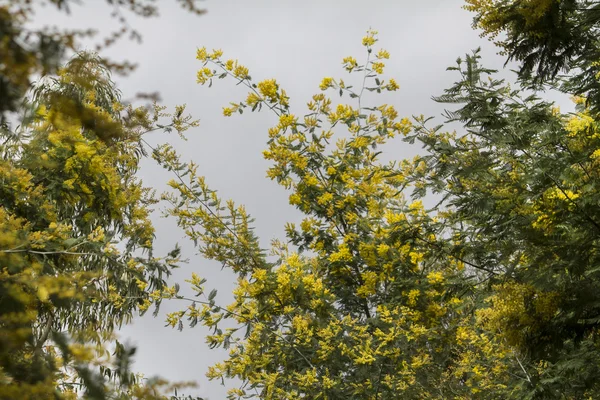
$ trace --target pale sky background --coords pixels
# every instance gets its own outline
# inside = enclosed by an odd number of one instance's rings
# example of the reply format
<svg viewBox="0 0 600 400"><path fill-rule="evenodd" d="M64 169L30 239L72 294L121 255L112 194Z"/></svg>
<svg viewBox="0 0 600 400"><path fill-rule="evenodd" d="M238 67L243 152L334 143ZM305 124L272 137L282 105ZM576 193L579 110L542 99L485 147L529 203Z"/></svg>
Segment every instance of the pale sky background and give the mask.
<svg viewBox="0 0 600 400"><path fill-rule="evenodd" d="M187 14L174 1L160 0L161 18L146 20L129 16L129 23L143 35L142 45L124 40L107 51L110 56L139 63L139 68L129 77L116 79L125 98L131 98L138 92L160 91L164 105L172 107L186 102L188 111L200 120L200 127L188 133L189 141L183 142L175 135L153 134L153 143L171 141L181 153L183 160L194 160L212 188L218 190L222 197L244 205L256 220L255 225L263 247L267 249L272 238L284 238L284 223L299 221L299 213L288 205L288 192L264 176L269 164L262 159L261 151L266 147L267 130L277 119L266 111L227 118L222 116L222 107L245 98L246 92L228 80L216 81L211 89L196 84L196 71L202 64L195 59L196 49L203 46L223 49L225 58L235 58L248 67L255 81L275 77L291 98L292 109L300 115L324 76L348 78L341 65L341 59L352 54L360 62L366 54L360 40L369 27L379 31L379 46L391 52L391 59L386 61L386 76L395 78L401 87L399 91L376 98L379 103L393 104L402 116L420 115L435 116L437 123L442 123L442 106L433 102L431 96L440 94L456 80L456 73L444 71L459 57L481 45L485 66L501 69L504 60L496 54L497 49L471 28L472 15L461 8L462 0L335 1L331 0L257 0L253 1L207 0L202 4L209 12L202 16ZM182 332L164 327L164 312L188 307L186 303L174 303L164 304L157 319L149 313L121 331L122 339L138 346L134 369L148 376L159 375L173 381L195 380L200 386L189 392L213 400L225 398L226 389L217 381L209 382L204 375L208 367L223 357L225 353L208 349L204 341L206 331L201 327L187 328ZM173 221L161 219L156 212L157 254L165 254L179 241L190 262L174 274L172 282L179 282L186 293L185 281L193 271L208 279L207 287L219 289L219 304L228 304L235 277L230 272L220 270L220 266L199 257ZM39 14L37 23L97 29L104 33L115 26L105 1L91 0L73 8L70 18L48 11ZM145 161L140 174L147 186L162 188L171 176L150 161ZM417 149L398 140L384 148L384 159L389 160L415 156ZM564 98L556 97L565 108L569 105ZM504 76L513 77L506 70Z"/></svg>

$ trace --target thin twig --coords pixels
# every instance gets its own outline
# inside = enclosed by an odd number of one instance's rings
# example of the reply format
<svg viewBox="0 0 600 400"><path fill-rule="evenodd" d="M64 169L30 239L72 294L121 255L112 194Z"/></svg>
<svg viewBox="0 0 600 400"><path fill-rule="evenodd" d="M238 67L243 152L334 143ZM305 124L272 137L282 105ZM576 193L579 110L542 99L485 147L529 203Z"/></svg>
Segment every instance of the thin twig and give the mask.
<svg viewBox="0 0 600 400"><path fill-rule="evenodd" d="M48 316L48 318L44 327L44 329L40 337L35 344L34 352L38 357L41 353L41 351L44 344L47 340L49 336L52 326L54 322L54 315L52 311L49 311Z"/></svg>

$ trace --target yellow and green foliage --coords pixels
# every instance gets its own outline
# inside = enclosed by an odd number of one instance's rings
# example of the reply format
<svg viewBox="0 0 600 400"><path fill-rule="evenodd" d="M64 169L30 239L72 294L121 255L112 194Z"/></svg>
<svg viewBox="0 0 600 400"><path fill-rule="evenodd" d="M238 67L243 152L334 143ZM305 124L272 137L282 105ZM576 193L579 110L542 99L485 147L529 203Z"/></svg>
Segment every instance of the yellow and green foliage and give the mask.
<svg viewBox="0 0 600 400"><path fill-rule="evenodd" d="M100 33L101 37L96 39L96 51L102 50L127 37L131 40L141 41L141 35L128 23L127 16L134 16L144 18L154 18L159 16L160 5L142 0L115 1L111 0L100 1L111 10L111 16L116 24L111 24L111 32L99 32L93 29L68 29L52 24L40 27L38 23L34 23L36 13L41 14L50 7L67 14L71 13L71 7L79 7L87 3L71 0L1 0L0 5L0 129L7 129L10 121L8 114L22 111L22 101L38 75L55 74L63 63L66 54L79 52L81 47L80 39L95 37ZM126 74L137 66L128 61L109 61L105 56L102 61L114 72ZM198 6L199 0L177 0L180 6L188 12L198 15L203 15L207 11Z"/></svg>
<svg viewBox="0 0 600 400"><path fill-rule="evenodd" d="M31 121L20 129L21 136L3 135L0 164L0 265L0 399L17 399L71 398L86 392L90 398L104 398L110 391L110 377L134 391L143 391L126 367L130 351L117 342L115 352L111 355L109 344L114 343L113 330L131 319L134 313L147 310L151 302L160 302L166 277L178 261L178 248L162 259L151 254L154 230L149 219L150 206L155 202L149 190L134 176L143 152L142 135L155 127L158 118L166 115L160 110L134 109L121 104L107 71L96 57L82 53L75 58L53 79L48 79L36 88ZM180 116L172 118L172 125L182 131L196 123Z"/></svg>
<svg viewBox="0 0 600 400"><path fill-rule="evenodd" d="M174 148L165 144L152 150L152 158L175 175L161 199L169 205L168 211L205 258L215 260L238 275L231 305L216 304L216 291L205 292L206 280L196 271L188 281L197 298L185 298L163 280L178 261L178 249L161 259L152 255L153 231L148 212L157 201L135 176L140 158L145 156L143 133L159 128L181 132L196 124L178 108L172 117L158 107L151 109L124 107L100 59L82 53L34 90L29 115L18 132L4 131L0 169L0 398L153 398L158 381L144 385L127 369L132 350L112 341L115 327L169 298L188 301L187 307L168 315L167 324L182 329L184 322L209 327L208 346L228 349L226 358L209 369L208 379L242 382L229 390L229 399L591 399L600 397L600 253L600 146L597 24L598 5L588 1L468 0L465 7L476 13L475 25L497 40L510 58L521 63L518 83L511 85L496 77L496 71L483 67L477 50L449 68L458 80L435 100L449 105L446 120L462 127L457 131L431 125L426 117L406 118L393 105L376 103L377 93L398 91L399 83L385 75L389 52L377 46L377 32L370 30L362 40L367 57L342 57L345 79L325 76L303 114L294 113L288 95L275 78L254 82L247 67L218 50L198 49L198 83L209 86L217 79L232 79L248 93L223 109L224 116L264 110L273 114L275 124L265 133L267 176L289 191L289 203L304 215L300 224L286 224L287 241L274 241L270 253L261 248L246 208L221 199L202 177L195 163L182 161ZM573 95L578 111L566 115L530 90L550 87ZM415 158L383 163L381 151L391 139L420 145L422 151ZM28 76L38 67L25 61L13 84L28 87ZM170 118L169 125L158 125L162 117ZM114 342L114 356L106 350Z"/></svg>
<svg viewBox="0 0 600 400"><path fill-rule="evenodd" d="M519 78L524 86L542 89L546 85L558 87L564 92L585 97L588 106L595 111L600 110L599 56L597 38L600 32L600 9L597 1L589 0L465 0L465 9L476 13L473 26L482 30L482 35L491 38L501 49L501 53L508 56L508 60L519 61Z"/></svg>
<svg viewBox="0 0 600 400"><path fill-rule="evenodd" d="M155 200L150 190L135 176L140 160L145 154L143 134L151 130L182 131L197 124L183 114L183 107L178 107L173 115L164 112L164 107L135 108L122 104L109 70L120 72L130 69L128 63L112 63L93 54L79 53L63 66L65 53L78 51L78 39L94 33L90 31L37 28L29 23L40 6L51 6L68 13L71 0L8 0L0 3L0 225L0 399L119 398L163 398L161 390L172 391L173 387L160 380L142 382L128 368L134 350L121 345L114 336L114 330L154 303L158 305L166 289L165 278L178 263L178 248L164 257L153 256L154 230L149 215ZM157 16L158 7L134 0L126 3L107 2L117 14L124 7L139 17ZM138 36L121 17L124 27L106 39L103 46L108 46L125 33ZM194 0L180 1L189 12L202 13Z"/></svg>
<svg viewBox="0 0 600 400"><path fill-rule="evenodd" d="M398 90L397 82L383 75L389 52L376 48L377 32L369 31L362 41L368 57L364 65L352 57L343 58L342 67L359 79L325 77L308 105L307 115L293 114L286 91L272 78L254 84L250 71L237 60L224 58L222 50L198 49L198 83L211 86L215 79L228 78L249 89L246 97L222 109L225 116L264 109L273 113L277 122L268 131L265 158L273 163L266 174L290 192L289 202L306 216L299 225L286 224L288 243L274 242L269 258L259 246L245 208L221 200L197 173L196 165L182 162L173 148L164 145L153 157L180 177L170 183L174 193L163 195L172 205L170 213L207 258L216 260L239 275L232 305L217 306L214 291L205 298L204 280L195 273L190 282L199 297L187 309L170 314L168 322L173 326L204 324L215 332L206 338L210 346L229 349L229 357L208 370L209 379L238 378L244 385L230 390L230 398L314 399L469 399L512 398L517 399L596 398L600 393L596 378L600 364L598 246L600 227L598 157L600 146L594 103L577 98L579 113L565 116L552 104L510 86L481 65L478 50L450 68L459 76L457 82L434 100L457 107L446 112L447 121L461 123L465 129L459 132L429 126L427 118L404 119L392 105L367 103L366 93ZM378 149L391 139L420 143L425 154L406 161L380 163ZM506 29L506 22L495 21L493 2L468 2L488 31ZM542 8L516 1L529 21L539 21L556 2L545 2ZM426 209L423 201L437 200L437 205ZM347 82L360 81L358 88ZM533 6L537 14L525 12Z"/></svg>

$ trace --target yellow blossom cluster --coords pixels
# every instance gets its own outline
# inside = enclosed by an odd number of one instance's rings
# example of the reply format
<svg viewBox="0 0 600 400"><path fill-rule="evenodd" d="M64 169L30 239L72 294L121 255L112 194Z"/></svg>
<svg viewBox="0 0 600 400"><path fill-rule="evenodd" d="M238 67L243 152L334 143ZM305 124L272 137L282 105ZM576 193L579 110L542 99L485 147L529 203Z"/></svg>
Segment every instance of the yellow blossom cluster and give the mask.
<svg viewBox="0 0 600 400"><path fill-rule="evenodd" d="M414 127L392 104L366 105L362 92L399 89L397 82L368 76L363 87L356 89L335 78L325 77L318 86L323 92L334 87L352 99L337 105L324 93L315 94L307 104L309 112L300 118L281 104L282 90L272 78L253 86L245 70L243 81L250 90L244 102L230 104L225 113L229 115L249 105L256 112L268 101L278 120L268 131L268 146L262 155L272 163L266 175L291 191L288 200L305 215L299 224L286 224L289 244L273 243L272 260L267 261L252 230L248 216L233 206L228 207L193 173L186 177L190 189L178 182L171 184L182 200L171 199L173 204L187 204L171 210L204 256L217 261L238 274L233 302L223 309L207 298L204 307L171 314L169 324L177 327L185 317L215 330L207 339L210 345L228 347L229 357L208 370L209 379L240 378L260 388L268 398L328 398L328 390L340 390L354 398L387 398L435 398L432 393L420 388L430 370L435 370L439 359L451 353L458 360L437 377L441 383L460 370L475 388L489 370L479 360L493 357L502 346L495 340L480 337L474 330L460 331L460 323L473 316L472 301L453 292L454 277L468 267L451 256L441 256L436 244L442 246L445 233L437 229L438 220L430 215L421 200L407 201L404 192L414 179L428 176L430 165L423 158L388 164L380 163L377 148L398 134L409 135ZM382 49L375 53L377 59L359 67L355 57L343 58L343 66L348 72L373 71L382 75L389 53ZM235 75L236 61L212 60L207 55L204 59ZM377 41L376 32L370 30L362 41L369 55ZM199 296L204 296L201 280L194 275L190 282ZM232 331L219 328L221 320L231 319L236 326ZM214 214L205 210L196 198L211 202ZM238 397L248 394L243 388L230 391ZM174 170L185 165L176 160L168 165ZM346 132L336 139L341 124ZM288 247L297 246L299 252L288 251ZM246 333L234 335L236 329Z"/></svg>

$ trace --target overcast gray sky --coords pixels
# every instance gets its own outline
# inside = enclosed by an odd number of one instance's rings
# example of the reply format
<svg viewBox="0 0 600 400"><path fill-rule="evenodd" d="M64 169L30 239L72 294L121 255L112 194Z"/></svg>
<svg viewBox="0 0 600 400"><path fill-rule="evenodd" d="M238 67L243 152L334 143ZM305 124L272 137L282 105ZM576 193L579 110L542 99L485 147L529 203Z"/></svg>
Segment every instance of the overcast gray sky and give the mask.
<svg viewBox="0 0 600 400"><path fill-rule="evenodd" d="M285 221L298 221L299 215L288 203L288 193L264 176L268 165L260 155L265 146L267 129L275 123L274 116L266 112L229 118L222 117L222 107L245 98L245 91L230 81L217 81L211 89L197 85L195 75L201 64L195 59L196 49L203 46L223 49L226 58L235 58L248 67L255 81L275 77L291 98L292 107L302 111L324 76L344 77L348 74L341 67L341 58L351 55L361 60L365 53L360 41L369 27L379 31L380 45L391 53L385 74L396 79L401 88L398 92L380 97L380 101L395 105L401 115L408 116L421 114L433 116L440 122L442 107L431 100L431 95L438 95L455 80L456 76L444 70L460 56L481 45L485 65L502 69L503 59L496 55L496 49L471 28L471 15L461 8L462 0L400 0L392 1L258 0L252 1L208 0L203 3L208 13L200 17L187 14L173 1L162 0L157 2L161 8L161 19L146 20L130 17L128 22L143 35L143 44L121 41L107 52L116 59L127 59L141 64L135 73L117 81L126 98L138 92L160 91L165 106L187 103L189 113L200 119L200 127L188 133L189 141L184 143L174 136L155 134L155 142L172 141L185 159L194 159L209 184L223 196L245 205L256 221L255 226L265 249L272 238L282 238ZM122 330L122 336L138 347L134 369L149 376L160 375L171 380L196 380L200 387L193 392L213 400L224 398L226 389L204 377L207 367L220 359L224 353L208 349L204 342L205 329L198 327L180 332L164 327L164 311L156 320L149 315ZM234 278L220 267L197 256L173 222L162 219L156 214L158 254L169 250L178 241L191 262L176 273L173 280L182 283L193 271L208 278L208 286L220 289L219 302L227 303ZM73 7L73 14L68 20L69 26L94 27L104 32L114 26L104 1L94 0L81 7ZM150 162L145 162L141 175L147 185L161 188L171 176ZM414 155L416 150L398 140L385 148L384 159L399 159ZM49 12L39 15L39 22L63 25L67 19ZM166 304L161 311L185 308L187 304Z"/></svg>

